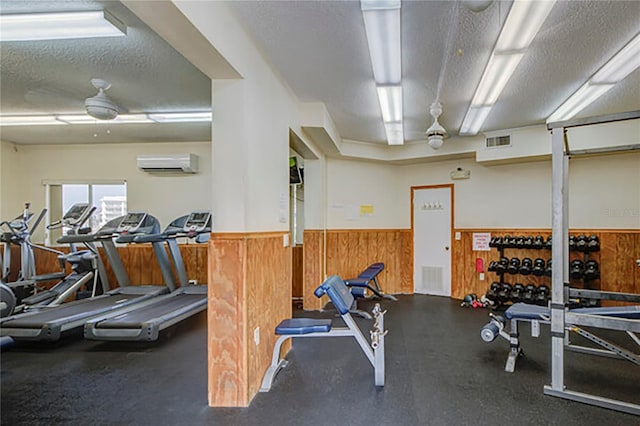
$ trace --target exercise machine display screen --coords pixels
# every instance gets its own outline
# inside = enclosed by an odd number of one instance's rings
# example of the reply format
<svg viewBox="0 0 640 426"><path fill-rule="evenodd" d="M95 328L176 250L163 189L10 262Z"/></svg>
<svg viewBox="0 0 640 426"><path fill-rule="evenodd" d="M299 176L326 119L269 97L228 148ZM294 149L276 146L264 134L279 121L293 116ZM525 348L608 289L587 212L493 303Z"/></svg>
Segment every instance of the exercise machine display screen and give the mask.
<svg viewBox="0 0 640 426"><path fill-rule="evenodd" d="M207 212L192 212L189 216L184 226L183 230L187 232L200 232L204 231L207 227L210 221L211 213Z"/></svg>
<svg viewBox="0 0 640 426"><path fill-rule="evenodd" d="M123 219L118 227L116 231L117 233L128 232L133 232L137 230L141 226L145 219L147 215L146 213L128 213Z"/></svg>
<svg viewBox="0 0 640 426"><path fill-rule="evenodd" d="M72 206L63 217L63 220L77 220L83 216L83 215L89 207L90 206L86 203L77 203Z"/></svg>

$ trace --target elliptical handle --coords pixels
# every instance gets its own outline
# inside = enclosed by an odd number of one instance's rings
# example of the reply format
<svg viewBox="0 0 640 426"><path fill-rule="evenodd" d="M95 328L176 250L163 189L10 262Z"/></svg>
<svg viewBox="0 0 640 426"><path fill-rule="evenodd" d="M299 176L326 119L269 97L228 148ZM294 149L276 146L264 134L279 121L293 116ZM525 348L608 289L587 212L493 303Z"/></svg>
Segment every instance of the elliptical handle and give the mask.
<svg viewBox="0 0 640 426"><path fill-rule="evenodd" d="M29 231L30 234L34 234L33 233L43 219L47 211L47 210L45 207L41 212L36 221Z"/></svg>

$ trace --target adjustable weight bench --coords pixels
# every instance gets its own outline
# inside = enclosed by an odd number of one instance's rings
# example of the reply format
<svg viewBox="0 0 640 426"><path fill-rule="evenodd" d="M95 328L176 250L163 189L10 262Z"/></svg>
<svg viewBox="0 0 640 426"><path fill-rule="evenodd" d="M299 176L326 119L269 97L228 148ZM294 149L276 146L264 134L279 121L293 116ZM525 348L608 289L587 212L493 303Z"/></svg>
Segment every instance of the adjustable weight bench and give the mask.
<svg viewBox="0 0 640 426"><path fill-rule="evenodd" d="M384 337L387 333L384 329L384 313L380 308L379 303L374 306L373 313L376 320L373 328L370 332L371 338L371 344L369 344L351 315L350 310L354 300L352 295L342 279L336 275L328 277L313 293L319 298L326 294L339 312L347 327L332 327L332 319L293 318L283 320L275 329L275 334L279 336L274 347L271 364L268 368L263 379L260 392L268 392L271 388L274 379L278 372L288 364L287 360L279 357L282 345L288 338L335 337L353 337L357 342L374 369L375 386L384 386L385 376Z"/></svg>
<svg viewBox="0 0 640 426"><path fill-rule="evenodd" d="M547 307L522 303L517 303L505 310L505 316L510 322L510 333L505 333L504 328L506 322L504 318L490 314L493 319L481 329L481 338L488 343L492 342L499 336L505 338L510 344L510 350L505 368L506 372L514 372L517 358L522 354L519 338L518 321L531 322L532 337L539 337L539 324L550 324L551 310ZM599 349L575 345L567 343L567 348L577 352L616 357L626 359L640 366L640 354L635 354L625 349L608 342L573 324L567 323L566 328L605 348ZM640 306L612 306L613 307L578 308L567 311L573 314L592 316L600 316L636 320L640 320ZM630 337L640 346L640 339L633 333L638 331L638 327L632 330L625 330Z"/></svg>
<svg viewBox="0 0 640 426"><path fill-rule="evenodd" d="M371 319L371 316L367 312L357 309L357 298L365 298L365 291L367 290L371 291L374 295L382 299L397 301L396 296L384 294L378 283L377 277L384 269L384 263L379 262L370 265L356 278L351 278L344 281L346 285L350 288L351 293L354 297L354 303L350 310L353 313L367 319Z"/></svg>

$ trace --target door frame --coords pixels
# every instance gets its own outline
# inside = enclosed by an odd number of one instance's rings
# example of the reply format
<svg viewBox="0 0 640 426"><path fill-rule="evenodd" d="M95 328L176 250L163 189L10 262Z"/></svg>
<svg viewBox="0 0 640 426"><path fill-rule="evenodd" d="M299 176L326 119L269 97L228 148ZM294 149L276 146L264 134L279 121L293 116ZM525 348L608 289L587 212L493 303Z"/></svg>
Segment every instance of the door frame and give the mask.
<svg viewBox="0 0 640 426"><path fill-rule="evenodd" d="M420 190L429 189L450 188L451 221L450 250L450 278L452 281L454 268L453 261L453 245L455 233L454 223L455 213L455 206L454 202L455 198L454 194L455 186L452 182L449 184L425 185L419 186L411 186L411 197L410 201L411 221L411 272L413 293L415 294L415 286L414 243L415 239L414 232L414 211L415 191ZM451 281L450 283L450 292L451 290Z"/></svg>

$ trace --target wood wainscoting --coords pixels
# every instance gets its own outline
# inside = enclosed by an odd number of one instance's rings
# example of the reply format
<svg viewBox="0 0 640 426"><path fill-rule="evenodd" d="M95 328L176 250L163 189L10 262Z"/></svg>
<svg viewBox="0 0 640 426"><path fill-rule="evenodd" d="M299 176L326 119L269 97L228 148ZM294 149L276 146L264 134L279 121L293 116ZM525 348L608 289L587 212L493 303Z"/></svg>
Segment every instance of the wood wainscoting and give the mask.
<svg viewBox="0 0 640 426"><path fill-rule="evenodd" d="M589 283L589 288L610 291L640 293L640 269L636 264L636 259L640 259L640 230L571 229L569 235L598 235L600 242L600 251L589 253L589 259L595 260L599 263L601 278ZM518 235L531 236L541 235L546 239L551 233L550 229L455 229L454 232L460 232L460 240L454 240L452 274L452 298L461 299L467 294L474 293L480 296L485 294L493 281L499 281L499 277L493 272L486 272L490 260L499 260L499 251L493 247L490 251L473 251L473 233L489 232L493 236ZM545 261L551 257L551 250L519 249L505 249L505 257L532 258L530 259L543 258ZM518 282L550 285L551 279L547 277L524 276L505 274L505 281L512 284ZM478 258L483 260L485 267L485 280L480 281L480 274L476 272L476 262ZM570 260L584 258L584 254L576 251L570 251ZM583 288L583 281L571 279L572 287Z"/></svg>
<svg viewBox="0 0 640 426"><path fill-rule="evenodd" d="M351 229L349 230L326 230L326 275L338 275L344 279L355 277L372 263L381 262L385 263L385 270L379 275L379 281L382 288L387 294L400 293L409 294L413 293L412 248L411 229ZM304 235L304 310L316 310L322 308L323 302L314 296L313 292L324 279L324 255L325 235L323 230L305 230Z"/></svg>
<svg viewBox="0 0 640 426"><path fill-rule="evenodd" d="M292 247L283 247L284 232L263 233L213 233L209 242L208 341L208 404L214 407L246 407L260 387L264 373L269 365L276 338L274 330L279 321L292 316L291 298L292 290ZM285 353L290 349L290 343L282 348ZM253 342L257 333L259 343Z"/></svg>

